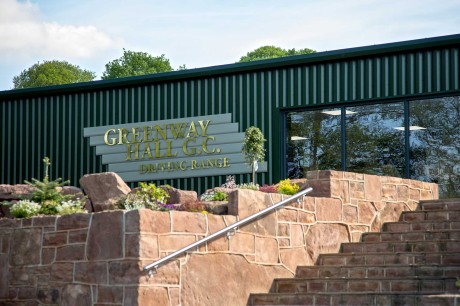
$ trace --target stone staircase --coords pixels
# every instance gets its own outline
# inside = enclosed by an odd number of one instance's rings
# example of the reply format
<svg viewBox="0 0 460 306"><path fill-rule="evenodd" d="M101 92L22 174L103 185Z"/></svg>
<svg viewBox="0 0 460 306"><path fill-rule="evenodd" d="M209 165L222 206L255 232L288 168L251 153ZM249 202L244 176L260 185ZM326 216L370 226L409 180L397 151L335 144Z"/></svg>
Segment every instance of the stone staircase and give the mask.
<svg viewBox="0 0 460 306"><path fill-rule="evenodd" d="M318 258L316 266L302 266L298 267L294 278L275 280L269 294L251 294L247 305L417 305L460 305L459 288L455 287L456 278L460 276L460 199L421 201L419 205L420 210L402 213L399 222L384 223L381 233L364 233L359 243L343 243L339 254L323 254Z"/></svg>

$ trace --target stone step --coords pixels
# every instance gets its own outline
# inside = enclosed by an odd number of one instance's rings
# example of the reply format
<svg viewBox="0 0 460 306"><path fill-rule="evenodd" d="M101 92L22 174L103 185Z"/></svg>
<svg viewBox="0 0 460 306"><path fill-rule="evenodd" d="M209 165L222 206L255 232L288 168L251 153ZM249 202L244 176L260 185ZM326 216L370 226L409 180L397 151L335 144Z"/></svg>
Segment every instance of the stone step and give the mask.
<svg viewBox="0 0 460 306"><path fill-rule="evenodd" d="M403 252L399 253L389 252L379 252L377 253L358 254L348 253L326 254L320 254L317 260L317 265L346 266L350 266L363 265L367 266L384 265L390 266L397 265L453 265L455 266L460 265L460 257L458 252L440 252L442 253L434 252L425 253L417 252Z"/></svg>
<svg viewBox="0 0 460 306"><path fill-rule="evenodd" d="M460 240L460 229L456 230L432 230L409 232L411 231L393 232L375 232L363 233L361 237L361 242L381 242L404 241L419 241L442 240Z"/></svg>
<svg viewBox="0 0 460 306"><path fill-rule="evenodd" d="M340 253L367 253L390 252L398 253L405 252L436 252L440 253L445 252L456 252L460 253L460 239L454 239L456 240L451 240L407 241L376 242L362 242L342 243L340 249Z"/></svg>
<svg viewBox="0 0 460 306"><path fill-rule="evenodd" d="M443 199L439 200L421 201L419 203L419 209L427 211L428 210L460 210L460 201L459 197L454 199Z"/></svg>
<svg viewBox="0 0 460 306"><path fill-rule="evenodd" d="M439 294L388 294L370 293L364 294L358 293L316 294L294 294L273 293L269 294L251 294L248 304L252 306L261 305L309 305L313 306L342 305L354 306L359 305L389 305L422 306L438 306L442 305L451 306L457 305L453 295Z"/></svg>
<svg viewBox="0 0 460 306"><path fill-rule="evenodd" d="M415 278L369 278L365 279L361 278L334 278L325 279L297 278L290 278L276 279L272 287L272 292L277 293L335 293L339 292L344 293L400 293L404 292L409 293L437 294L442 293L454 293L459 291L455 285L456 277L446 278L441 277L433 278L425 278L421 279Z"/></svg>
<svg viewBox="0 0 460 306"><path fill-rule="evenodd" d="M443 230L460 230L460 221L420 221L404 222L398 221L400 222L387 222L383 224L382 229L383 232L407 232L420 231Z"/></svg>
<svg viewBox="0 0 460 306"><path fill-rule="evenodd" d="M441 277L456 277L460 276L460 265L456 266L452 265L443 266L431 265L412 265L402 266L398 265L386 266L382 265L368 266L363 266L357 265L355 266L301 266L297 267L295 277L298 278L329 278L333 277L338 278L362 278L385 277L393 278L396 277L416 277L420 278Z"/></svg>
<svg viewBox="0 0 460 306"><path fill-rule="evenodd" d="M416 221L460 221L460 210L431 210L429 211L405 211L401 213L400 220L401 221L411 222Z"/></svg>

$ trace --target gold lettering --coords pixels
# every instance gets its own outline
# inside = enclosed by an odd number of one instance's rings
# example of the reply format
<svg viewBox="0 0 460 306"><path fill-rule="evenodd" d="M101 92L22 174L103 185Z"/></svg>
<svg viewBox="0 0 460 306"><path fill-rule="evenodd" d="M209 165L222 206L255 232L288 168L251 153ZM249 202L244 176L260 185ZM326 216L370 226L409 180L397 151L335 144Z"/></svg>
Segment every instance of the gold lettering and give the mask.
<svg viewBox="0 0 460 306"><path fill-rule="evenodd" d="M193 120L190 124L188 133L187 134L186 138L190 138L191 137L196 138L198 135L198 133L197 133L194 121ZM194 136L190 136L191 132L193 135Z"/></svg>
<svg viewBox="0 0 460 306"><path fill-rule="evenodd" d="M159 140L158 134L162 136L161 137L165 140L167 140L167 127L165 123L163 126L163 129L160 128L162 127L158 125L154 125L156 126L154 127L157 134L156 140Z"/></svg>
<svg viewBox="0 0 460 306"><path fill-rule="evenodd" d="M205 152L207 154L211 154L215 153L215 148L212 149L212 151L209 151L207 147L207 141L210 139L214 141L215 137L213 136L209 136L205 138L204 137L202 144L202 148L203 152Z"/></svg>
<svg viewBox="0 0 460 306"><path fill-rule="evenodd" d="M206 131L208 126L210 122L210 120L206 120L204 124L203 125L203 121L198 121L200 125L202 131L201 136L207 136Z"/></svg>
<svg viewBox="0 0 460 306"><path fill-rule="evenodd" d="M191 169L193 170L197 168L197 161L196 160L192 160L191 163Z"/></svg>
<svg viewBox="0 0 460 306"><path fill-rule="evenodd" d="M117 131L114 129L110 129L106 131L104 135L104 140L105 144L111 146L116 144L116 137L111 137L110 139L111 141L109 142L108 136L110 132L114 133Z"/></svg>
<svg viewBox="0 0 460 306"><path fill-rule="evenodd" d="M137 143L135 144L134 144L134 150L131 149L131 148L133 145L131 144L127 144L127 155L126 160L132 160L131 155L132 154L134 154L134 160L138 160L139 158L139 144Z"/></svg>
<svg viewBox="0 0 460 306"><path fill-rule="evenodd" d="M138 127L134 127L133 129L132 127L132 136L131 143L137 143L141 141L137 138L140 136L139 129Z"/></svg>
<svg viewBox="0 0 460 306"><path fill-rule="evenodd" d="M119 133L119 140L118 144L120 145L126 143L124 144L128 144L131 143L127 140L127 136L129 132L126 128L120 128L118 129Z"/></svg>
<svg viewBox="0 0 460 306"><path fill-rule="evenodd" d="M183 150L184 154L188 156L197 154L196 153L196 148L191 148L189 151L188 148L188 143L191 141L196 142L196 139L194 138L186 138L183 144Z"/></svg>
<svg viewBox="0 0 460 306"><path fill-rule="evenodd" d="M171 152L172 140L167 140L167 152L166 156L169 157L176 156L177 154L177 152L173 153Z"/></svg>
<svg viewBox="0 0 460 306"><path fill-rule="evenodd" d="M143 128L144 134L143 138L143 142L150 142L154 140L149 139L150 134L151 136L151 131L152 127L150 126L144 126Z"/></svg>
<svg viewBox="0 0 460 306"><path fill-rule="evenodd" d="M141 156L141 159L145 159L145 155L147 154L147 156L149 159L153 158L149 144L145 144L145 148Z"/></svg>
<svg viewBox="0 0 460 306"><path fill-rule="evenodd" d="M178 123L174 124L170 124L170 129L175 140L176 139L179 138L177 137L184 138L184 134L186 126L186 123Z"/></svg>

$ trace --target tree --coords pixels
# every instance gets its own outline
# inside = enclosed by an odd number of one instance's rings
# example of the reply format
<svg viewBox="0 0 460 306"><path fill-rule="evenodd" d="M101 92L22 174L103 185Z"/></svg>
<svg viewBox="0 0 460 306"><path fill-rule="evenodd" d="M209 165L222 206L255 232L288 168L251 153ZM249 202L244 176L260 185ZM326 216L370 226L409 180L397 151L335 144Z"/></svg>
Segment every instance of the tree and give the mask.
<svg viewBox="0 0 460 306"><path fill-rule="evenodd" d="M252 179L253 177L252 183L255 184L255 179L256 163L259 161L263 163L265 155L264 143L266 140L263 135L259 128L252 126L245 130L245 137L243 143L242 152L245 157L247 165L248 163L252 168Z"/></svg>
<svg viewBox="0 0 460 306"><path fill-rule="evenodd" d="M20 75L14 77L13 79L14 89L48 86L91 81L95 78L96 74L90 71L82 69L80 67L64 61L53 60L35 64L21 72Z"/></svg>
<svg viewBox="0 0 460 306"><path fill-rule="evenodd" d="M168 59L163 55L155 57L145 52L136 52L123 49L123 56L110 62L105 65L106 70L103 72L102 79L111 79L123 77L134 76L164 72L174 71L173 70Z"/></svg>
<svg viewBox="0 0 460 306"><path fill-rule="evenodd" d="M315 53L317 51L310 49L306 48L297 50L295 48L291 49L283 49L279 47L271 46L262 46L252 51L248 52L245 56L241 57L239 62L246 62L274 58L288 56Z"/></svg>

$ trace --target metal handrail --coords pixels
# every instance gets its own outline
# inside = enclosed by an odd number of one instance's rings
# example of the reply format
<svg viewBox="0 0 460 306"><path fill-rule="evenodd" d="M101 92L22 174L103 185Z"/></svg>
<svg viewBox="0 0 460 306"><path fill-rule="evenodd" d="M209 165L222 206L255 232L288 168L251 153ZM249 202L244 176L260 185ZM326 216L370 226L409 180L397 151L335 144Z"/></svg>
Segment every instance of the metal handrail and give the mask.
<svg viewBox="0 0 460 306"><path fill-rule="evenodd" d="M161 265L183 253L204 243L225 233L229 239L232 234L232 230L234 234L240 225L241 226L251 222L261 216L266 214L287 203L300 198L313 190L311 187L309 187L286 199L279 202L260 211L224 228L189 245L144 267L143 270L145 271L149 270L149 275L154 273Z"/></svg>

